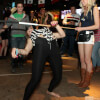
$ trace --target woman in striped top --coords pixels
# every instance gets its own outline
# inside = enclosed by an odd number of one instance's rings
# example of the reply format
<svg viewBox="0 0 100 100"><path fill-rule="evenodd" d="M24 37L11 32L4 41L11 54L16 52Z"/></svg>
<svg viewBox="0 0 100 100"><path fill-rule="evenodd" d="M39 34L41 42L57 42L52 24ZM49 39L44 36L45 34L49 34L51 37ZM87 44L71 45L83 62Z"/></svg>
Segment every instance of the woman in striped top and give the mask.
<svg viewBox="0 0 100 100"><path fill-rule="evenodd" d="M96 72L99 72L100 70L100 56L99 52L100 48L100 27L99 25L99 29L94 32L95 34L94 33L95 41L95 42L92 53L92 57L93 67L96 68ZM99 17L100 15L100 10L99 12ZM99 21L99 23L100 23L100 22Z"/></svg>
<svg viewBox="0 0 100 100"><path fill-rule="evenodd" d="M52 21L51 23L51 27L52 26L56 28L58 32L54 33L48 28L45 27L41 29L35 30L33 31L32 29L28 30L28 34L29 34L31 38L29 38L25 49L17 49L19 54L25 55L29 55L28 54L33 47L34 46L33 58L32 61L33 59L32 70L32 77L30 81L25 90L24 99L22 100L29 100L31 96L39 82L41 78L42 74L46 59L48 58L51 66L51 68L53 72L53 78L50 83L50 85L48 89L47 94L49 94L56 97L60 97L61 96L55 93L51 91L53 91L53 90L58 84L61 80L62 76L62 63L59 50L56 40L56 39L65 37L65 34L61 27L59 26L57 21ZM15 58L16 58L16 53L15 55L16 49L15 47L12 51L12 57Z"/></svg>

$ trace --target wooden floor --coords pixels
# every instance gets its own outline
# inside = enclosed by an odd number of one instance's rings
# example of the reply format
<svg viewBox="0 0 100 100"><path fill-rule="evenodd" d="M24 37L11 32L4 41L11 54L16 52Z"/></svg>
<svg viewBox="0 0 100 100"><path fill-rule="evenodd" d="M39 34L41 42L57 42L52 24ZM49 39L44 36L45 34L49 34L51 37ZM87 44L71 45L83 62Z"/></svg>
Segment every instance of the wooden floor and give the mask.
<svg viewBox="0 0 100 100"><path fill-rule="evenodd" d="M100 73L94 73L91 83L91 85L87 88L84 89L82 88L77 87L76 82L77 84L80 80L80 73L78 69L67 70L63 70L63 75L61 83L58 86L54 91L58 93L62 96L60 99L50 96L46 94L46 89L47 91L51 78L52 80L52 74L50 69L45 70L41 79L41 81L31 98L30 100L100 100ZM18 68L17 69L15 74L12 74L11 72L10 59L3 59L5 60L0 60L0 100L23 100L24 90L31 77L31 63L25 63L24 65L24 69L22 70ZM74 67L76 67L75 65Z"/></svg>

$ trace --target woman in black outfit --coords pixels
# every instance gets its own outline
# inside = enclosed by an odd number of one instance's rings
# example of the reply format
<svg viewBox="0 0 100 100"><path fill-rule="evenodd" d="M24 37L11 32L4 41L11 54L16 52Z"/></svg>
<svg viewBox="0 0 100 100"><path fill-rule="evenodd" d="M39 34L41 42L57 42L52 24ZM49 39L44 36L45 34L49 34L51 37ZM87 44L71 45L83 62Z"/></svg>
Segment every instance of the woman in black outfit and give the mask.
<svg viewBox="0 0 100 100"><path fill-rule="evenodd" d="M0 57L2 57L3 55L3 51L4 53L4 57L5 55L6 57L8 47L8 43L9 33L9 29L6 29L5 31L1 33L2 45L2 47L0 51ZM7 21L8 17L5 17L4 20Z"/></svg>
<svg viewBox="0 0 100 100"><path fill-rule="evenodd" d="M22 100L29 100L29 99L34 91L39 82L41 78L45 63L47 58L48 58L51 66L51 68L53 72L53 78L50 83L50 85L48 89L47 94L49 94L56 97L60 97L61 96L57 94L53 92L52 92L54 88L58 85L61 80L62 76L62 64L61 57L59 51L58 45L56 41L56 39L65 37L65 34L61 27L59 26L57 21L53 21L51 22L51 26L52 26L56 28L58 32L54 33L52 33L52 31L48 28L45 27L41 29L35 30L33 31L32 29L28 30L28 34L29 34L31 38L29 38L25 49L18 49L14 48L12 51L12 57L15 58L16 58L16 53L15 55L16 50L17 50L19 54L25 55L29 55L28 54L34 45L33 59L31 60L33 60L32 69L32 77L25 90L24 99Z"/></svg>

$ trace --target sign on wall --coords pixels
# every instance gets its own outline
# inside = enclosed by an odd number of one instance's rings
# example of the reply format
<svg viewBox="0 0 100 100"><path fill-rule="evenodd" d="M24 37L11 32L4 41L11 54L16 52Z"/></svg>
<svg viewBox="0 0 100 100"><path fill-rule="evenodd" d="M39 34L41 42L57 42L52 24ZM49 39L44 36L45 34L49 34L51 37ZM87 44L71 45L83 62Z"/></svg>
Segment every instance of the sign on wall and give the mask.
<svg viewBox="0 0 100 100"><path fill-rule="evenodd" d="M45 0L38 0L38 7L44 7L45 3Z"/></svg>
<svg viewBox="0 0 100 100"><path fill-rule="evenodd" d="M33 0L24 0L24 4L33 4Z"/></svg>

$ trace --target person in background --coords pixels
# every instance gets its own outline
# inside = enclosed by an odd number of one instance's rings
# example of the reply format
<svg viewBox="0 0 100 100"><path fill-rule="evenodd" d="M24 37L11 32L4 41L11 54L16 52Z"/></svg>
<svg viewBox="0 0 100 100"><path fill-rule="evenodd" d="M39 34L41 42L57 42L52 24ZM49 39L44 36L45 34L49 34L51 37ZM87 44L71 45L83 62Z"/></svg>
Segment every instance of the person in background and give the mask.
<svg viewBox="0 0 100 100"><path fill-rule="evenodd" d="M99 29L99 12L98 8L95 4L95 0L81 0L80 2L80 6L82 9L82 14L81 14L79 27L76 27L75 30L77 30L79 32L78 43L78 48L80 57L81 65L81 80L79 84L77 85L80 87L85 88L89 86L90 84L91 79L93 72L93 66L91 58L92 55L92 51L94 43L94 30Z"/></svg>
<svg viewBox="0 0 100 100"><path fill-rule="evenodd" d="M78 33L73 29L65 29L66 36L63 40L63 43L61 47L61 54L63 57L63 53L64 55L67 51L67 46L69 46L68 49L68 56L71 57L72 57L74 49L76 34ZM79 25L79 19L80 17L77 13L76 15L76 10L75 6L72 6L70 7L71 13L68 13L65 17L62 23L63 23L64 26L74 28Z"/></svg>
<svg viewBox="0 0 100 100"><path fill-rule="evenodd" d="M94 31L95 43L93 47L92 56L92 58L93 66L96 72L100 72L100 51L99 53L100 47L100 19L99 21L99 29ZM100 10L99 12L99 20L100 18Z"/></svg>
<svg viewBox="0 0 100 100"><path fill-rule="evenodd" d="M34 11L30 11L30 22L33 23L38 23L37 17L35 16L35 12ZM38 29L38 26L33 26L34 29Z"/></svg>
<svg viewBox="0 0 100 100"><path fill-rule="evenodd" d="M34 11L30 11L30 21L34 23L38 23L36 22L38 21L36 15L35 17L35 12Z"/></svg>
<svg viewBox="0 0 100 100"><path fill-rule="evenodd" d="M38 16L38 23L40 24L44 24L45 22L46 15L46 11L45 8L41 8L39 13Z"/></svg>
<svg viewBox="0 0 100 100"><path fill-rule="evenodd" d="M29 19L28 14L27 16L24 12L23 14L23 10L24 8L23 3L19 2L18 2L16 6L16 11L17 9L16 13L10 15L10 18L9 16L8 21L11 21L15 23L5 23L7 24L3 26L3 28L7 28L11 26L11 48L18 48L23 49L25 47L26 41L26 30L31 26L24 25L20 25L19 23L20 21L25 22L29 22ZM11 62L12 68L12 72L16 72L16 70L17 64L22 70L23 66L23 56L20 55L19 57L14 59L13 57L12 60L12 64ZM3 29L0 30L1 32L6 30Z"/></svg>
<svg viewBox="0 0 100 100"><path fill-rule="evenodd" d="M0 50L1 52L2 43L1 40L2 42L1 33L3 32L0 32ZM0 23L0 30L3 26L3 23ZM0 57L1 60L3 58L1 57Z"/></svg>
<svg viewBox="0 0 100 100"><path fill-rule="evenodd" d="M8 47L8 43L9 33L9 29L6 29L5 31L1 33L1 35L2 43L1 41L2 45L0 52L0 58L4 56L5 57L6 57ZM8 17L5 17L4 20L7 21L8 19ZM3 54L4 51L4 55ZM6 24L6 23L5 22L5 24Z"/></svg>

